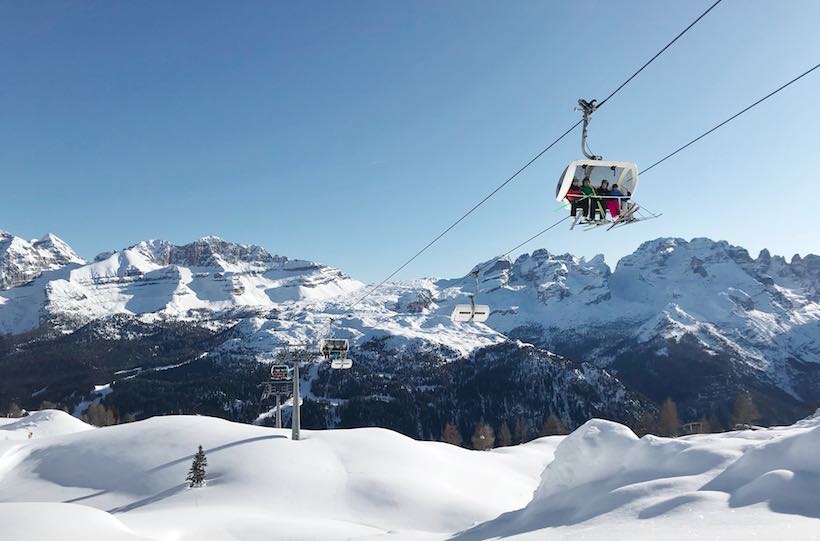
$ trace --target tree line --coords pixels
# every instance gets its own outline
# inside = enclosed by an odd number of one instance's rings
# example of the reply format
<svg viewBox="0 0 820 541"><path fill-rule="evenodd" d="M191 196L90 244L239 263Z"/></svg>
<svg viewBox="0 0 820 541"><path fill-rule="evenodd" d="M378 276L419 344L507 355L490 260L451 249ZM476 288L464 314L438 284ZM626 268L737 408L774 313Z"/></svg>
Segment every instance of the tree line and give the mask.
<svg viewBox="0 0 820 541"><path fill-rule="evenodd" d="M524 417L518 417L513 424L503 421L495 428L482 417L476 422L471 437L466 441L455 422L447 422L443 428L440 441L462 447L469 447L476 450L485 450L528 442L535 438L556 435L565 435L570 433L568 426L557 415L551 414L545 418L540 431L534 434L530 432L529 426ZM726 430L718 417L714 415L702 417L699 421L681 423L676 404L671 398L667 398L657 414L647 412L629 426L639 437L649 434L667 437L675 437L688 434L722 432ZM751 394L742 394L737 396L733 402L729 430L748 429L761 417Z"/></svg>

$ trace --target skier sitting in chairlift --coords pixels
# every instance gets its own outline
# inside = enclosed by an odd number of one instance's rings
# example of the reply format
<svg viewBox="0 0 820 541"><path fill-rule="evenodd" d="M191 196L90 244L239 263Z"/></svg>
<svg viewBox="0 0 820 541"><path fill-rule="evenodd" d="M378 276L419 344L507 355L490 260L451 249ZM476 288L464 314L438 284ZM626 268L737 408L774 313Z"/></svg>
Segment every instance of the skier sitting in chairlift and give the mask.
<svg viewBox="0 0 820 541"><path fill-rule="evenodd" d="M571 187L568 190L566 197L571 206L570 215L575 218L579 209L582 211L582 217L586 217L589 213L588 209L589 199L585 197L580 185L580 180L574 176Z"/></svg>
<svg viewBox="0 0 820 541"><path fill-rule="evenodd" d="M613 219L617 219L620 214L622 198L623 195L618 184L613 184L610 194L613 198L609 200L607 204L610 214Z"/></svg>
<svg viewBox="0 0 820 541"><path fill-rule="evenodd" d="M590 220L595 222L596 214L600 214L600 220L602 221L606 220L606 207L610 193L608 181L602 180L599 188L593 188L593 192L597 195L603 197L595 197L592 202L592 207L590 211Z"/></svg>
<svg viewBox="0 0 820 541"><path fill-rule="evenodd" d="M593 215L594 215L593 210L594 202L591 196L594 196L595 192L594 188L591 185L590 179L588 176L583 178L583 182L581 188L582 193L584 194L586 203L583 208L585 212L585 218L591 220Z"/></svg>

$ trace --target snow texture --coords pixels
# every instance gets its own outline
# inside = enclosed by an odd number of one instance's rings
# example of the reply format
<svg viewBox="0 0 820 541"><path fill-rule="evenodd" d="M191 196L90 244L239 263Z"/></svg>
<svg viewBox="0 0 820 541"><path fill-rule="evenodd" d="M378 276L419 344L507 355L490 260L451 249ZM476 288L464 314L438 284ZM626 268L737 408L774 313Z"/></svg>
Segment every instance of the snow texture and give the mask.
<svg viewBox="0 0 820 541"><path fill-rule="evenodd" d="M30 439L0 439L0 531L16 541L101 538L116 539L253 541L263 539L498 539L816 539L820 521L820 463L815 452L820 444L820 415L791 426L670 439L647 436L639 439L625 426L596 418L566 437L552 437L489 452L470 451L441 443L416 441L384 429L305 431L302 442L289 441L288 431L239 424L201 416L168 416L95 430L60 412L43 411L23 420L2 420L0 430L16 434L22 427L36 435ZM207 486L189 490L183 478L200 443L208 456Z"/></svg>

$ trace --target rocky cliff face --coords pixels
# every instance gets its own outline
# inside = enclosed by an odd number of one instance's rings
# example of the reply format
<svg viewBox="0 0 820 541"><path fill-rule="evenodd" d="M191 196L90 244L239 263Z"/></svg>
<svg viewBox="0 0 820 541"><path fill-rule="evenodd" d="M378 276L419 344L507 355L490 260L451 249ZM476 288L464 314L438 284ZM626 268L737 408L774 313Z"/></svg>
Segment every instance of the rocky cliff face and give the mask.
<svg viewBox="0 0 820 541"><path fill-rule="evenodd" d="M44 271L58 269L71 264L83 264L84 262L66 243L53 234L48 234L40 240L28 241L5 231L0 230L0 291L28 283Z"/></svg>

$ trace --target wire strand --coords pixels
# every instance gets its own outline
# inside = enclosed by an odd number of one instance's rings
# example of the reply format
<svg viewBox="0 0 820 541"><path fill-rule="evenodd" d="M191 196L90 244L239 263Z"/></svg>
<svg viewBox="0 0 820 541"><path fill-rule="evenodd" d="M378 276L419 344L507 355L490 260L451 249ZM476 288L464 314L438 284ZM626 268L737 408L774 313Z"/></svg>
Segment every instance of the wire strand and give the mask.
<svg viewBox="0 0 820 541"><path fill-rule="evenodd" d="M818 64L799 75L753 103L745 108L689 142L663 158L657 161L650 166L639 173L639 176L644 175L653 168L715 131L728 123L786 88L812 72L820 68L820 64ZM560 223L559 221L531 237L506 253L500 257L505 257L516 250L539 237ZM648 212L655 215L655 213L642 206ZM569 216L564 218L565 221Z"/></svg>
<svg viewBox="0 0 820 541"><path fill-rule="evenodd" d="M648 66L672 45L719 4L723 1L721 0L716 0L712 5L684 29L673 39L657 53L645 63L635 72L600 103L597 106L598 110L602 106L630 82Z"/></svg>
<svg viewBox="0 0 820 541"><path fill-rule="evenodd" d="M568 215L539 232L510 250L501 256L501 258L505 258L511 253L552 229L565 221L571 217Z"/></svg>
<svg viewBox="0 0 820 541"><path fill-rule="evenodd" d="M384 279L377 285L371 289L351 306L351 310L357 306L366 299L387 282L421 255L482 205L499 191L513 180L533 163L582 123L580 120L568 129L555 140L543 149L528 162L500 185L497 187L436 237Z"/></svg>
<svg viewBox="0 0 820 541"><path fill-rule="evenodd" d="M771 92L722 122L690 141L673 152L662 158L643 170L639 172L639 176L645 174L652 169L683 150L725 125L786 88L820 67L820 64L818 64Z"/></svg>
<svg viewBox="0 0 820 541"><path fill-rule="evenodd" d="M579 120L531 159L523 166L508 178L422 248L397 268L388 276L368 291L351 306L351 310L355 308L416 259L425 252L502 189L515 179L525 170L576 128L584 121ZM598 109L636 77L713 9L723 0L716 0L711 6L685 28L651 58L646 62L626 80L606 97L597 107Z"/></svg>

